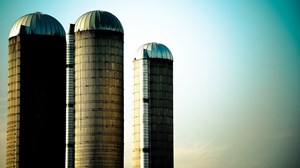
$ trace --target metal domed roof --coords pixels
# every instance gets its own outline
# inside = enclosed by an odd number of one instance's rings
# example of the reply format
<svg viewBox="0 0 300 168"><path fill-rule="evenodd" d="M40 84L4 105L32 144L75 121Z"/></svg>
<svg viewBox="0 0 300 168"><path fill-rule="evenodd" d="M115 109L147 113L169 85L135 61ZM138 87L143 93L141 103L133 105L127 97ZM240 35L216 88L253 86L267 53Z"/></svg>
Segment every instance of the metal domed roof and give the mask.
<svg viewBox="0 0 300 168"><path fill-rule="evenodd" d="M173 56L170 50L164 45L159 43L156 43L152 42L154 43L148 43L141 46L137 49L136 59L149 58L153 58L166 59L173 60Z"/></svg>
<svg viewBox="0 0 300 168"><path fill-rule="evenodd" d="M24 16L18 19L13 25L11 29L9 34L9 38L16 36L20 34L33 34L40 35L61 36L65 37L65 31L62 25L53 17L46 14L44 14L40 12L35 12L37 13L31 13Z"/></svg>
<svg viewBox="0 0 300 168"><path fill-rule="evenodd" d="M118 18L114 16L114 15L110 13L105 11L95 10L96 11L91 11L84 14L76 20L74 32L80 31L91 30L104 30L115 31L119 32L124 33L122 25Z"/></svg>

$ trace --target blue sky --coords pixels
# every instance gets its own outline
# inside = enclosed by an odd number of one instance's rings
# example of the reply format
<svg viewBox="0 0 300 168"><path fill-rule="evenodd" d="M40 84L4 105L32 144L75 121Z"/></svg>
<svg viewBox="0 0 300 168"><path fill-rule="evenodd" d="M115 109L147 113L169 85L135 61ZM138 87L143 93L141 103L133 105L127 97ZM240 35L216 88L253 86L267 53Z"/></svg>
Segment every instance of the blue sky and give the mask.
<svg viewBox="0 0 300 168"><path fill-rule="evenodd" d="M0 167L4 167L6 130L7 98L7 39L11 26L17 19L26 14L38 11L48 14L56 18L67 31L69 23L73 23L84 13L93 10L106 10L116 15L124 26L125 108L125 167L129 168L131 164L132 138L132 103L133 67L132 63L136 49L142 44L150 42L157 42L165 44L172 52L174 57L174 131L175 167L196 168L230 168L234 167L245 168L265 168L300 167L300 145L299 139L300 105L300 2L291 0L251 0L240 1L236 0L222 1L213 0L209 1L195 0L175 1L167 0L162 2L157 0L151 1L92 0L88 1L73 0L68 2L55 0L49 1L41 1L3 0L0 6L1 21L0 38Z"/></svg>

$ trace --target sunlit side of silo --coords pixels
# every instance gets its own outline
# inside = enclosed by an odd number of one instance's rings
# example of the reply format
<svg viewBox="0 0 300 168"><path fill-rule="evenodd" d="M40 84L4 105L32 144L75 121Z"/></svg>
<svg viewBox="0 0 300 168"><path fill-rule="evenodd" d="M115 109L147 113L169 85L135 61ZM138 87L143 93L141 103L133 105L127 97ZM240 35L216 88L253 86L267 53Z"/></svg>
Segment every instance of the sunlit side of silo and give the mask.
<svg viewBox="0 0 300 168"><path fill-rule="evenodd" d="M174 167L173 150L173 57L171 52L165 45L157 43L147 43L138 48L134 62L134 113L133 154L133 168L146 168L157 167L172 168Z"/></svg>
<svg viewBox="0 0 300 168"><path fill-rule="evenodd" d="M26 167L30 168L43 167L64 167L65 126L65 107L66 103L65 98L66 78L65 71L66 51L65 32L61 24L54 17L38 12L31 13L20 18L15 22L11 29L9 36L8 71L8 107L7 130L6 163L6 168L15 167Z"/></svg>
<svg viewBox="0 0 300 168"><path fill-rule="evenodd" d="M92 11L86 13L79 17L75 24L75 115L75 167L123 167L124 132L123 85L123 41L124 36L123 32L123 28L120 22L115 16L108 12L102 11Z"/></svg>

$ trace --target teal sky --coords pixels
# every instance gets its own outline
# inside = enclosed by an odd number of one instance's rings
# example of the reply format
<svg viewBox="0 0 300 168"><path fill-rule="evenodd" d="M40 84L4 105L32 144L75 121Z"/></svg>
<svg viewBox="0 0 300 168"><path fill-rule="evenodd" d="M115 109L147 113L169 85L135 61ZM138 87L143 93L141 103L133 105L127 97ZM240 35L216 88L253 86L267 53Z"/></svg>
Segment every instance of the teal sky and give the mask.
<svg viewBox="0 0 300 168"><path fill-rule="evenodd" d="M136 49L142 44L150 42L157 42L165 44L172 52L174 57L174 133L175 167L182 168L279 168L286 167L293 168L300 167L300 135L299 131L300 115L300 2L296 0L232 0L226 1L218 0L188 0L176 1L166 0L162 2L158 0L150 1L93 0L85 1L75 0L71 1L11 0L3 0L0 5L1 26L0 33L0 167L5 167L6 120L7 110L7 78L8 36L11 26L17 19L26 14L38 11L48 14L56 18L67 31L69 23L74 23L76 19L86 12L93 10L104 10L113 13L121 22L124 28L125 106L125 168L131 167L132 135L132 123L133 114L132 110L133 60Z"/></svg>

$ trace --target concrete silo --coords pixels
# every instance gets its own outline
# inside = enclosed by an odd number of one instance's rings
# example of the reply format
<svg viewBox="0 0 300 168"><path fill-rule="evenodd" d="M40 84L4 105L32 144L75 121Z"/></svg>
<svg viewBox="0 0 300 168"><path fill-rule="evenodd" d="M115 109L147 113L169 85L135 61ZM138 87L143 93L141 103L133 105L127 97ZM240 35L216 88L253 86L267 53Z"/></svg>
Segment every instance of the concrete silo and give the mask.
<svg viewBox="0 0 300 168"><path fill-rule="evenodd" d="M75 167L123 167L124 130L123 87L123 40L124 36L123 32L123 28L120 22L115 16L108 12L98 10L85 13L75 22L75 113Z"/></svg>
<svg viewBox="0 0 300 168"><path fill-rule="evenodd" d="M157 43L147 43L138 48L137 54L134 60L134 119L134 135L133 166L135 168L161 167L168 168L173 168L173 91L173 57L171 52L165 45Z"/></svg>
<svg viewBox="0 0 300 168"><path fill-rule="evenodd" d="M36 12L24 16L18 19L12 27L9 36L8 71L8 106L6 164L7 168L14 167L29 168L42 167L64 167L65 161L64 149L65 145L65 107L66 103L65 99L66 79L65 71L66 51L65 32L61 24L54 18L48 15Z"/></svg>

